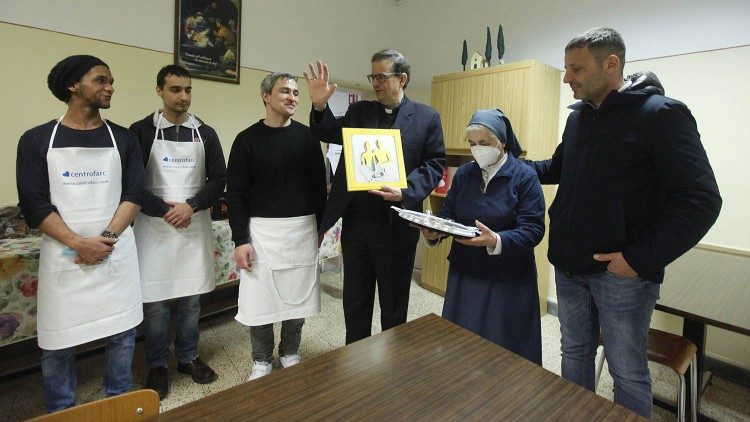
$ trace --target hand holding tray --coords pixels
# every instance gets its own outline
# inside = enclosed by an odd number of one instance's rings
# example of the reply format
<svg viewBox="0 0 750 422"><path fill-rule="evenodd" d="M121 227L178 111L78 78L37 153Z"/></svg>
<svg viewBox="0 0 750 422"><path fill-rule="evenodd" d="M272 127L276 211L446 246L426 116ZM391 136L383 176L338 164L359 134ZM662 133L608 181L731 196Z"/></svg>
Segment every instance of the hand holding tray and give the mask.
<svg viewBox="0 0 750 422"><path fill-rule="evenodd" d="M392 205L391 208L397 212L400 217L419 227L434 231L457 238L472 238L482 234L478 228L464 225L451 220L442 218L429 214L409 210L401 209Z"/></svg>

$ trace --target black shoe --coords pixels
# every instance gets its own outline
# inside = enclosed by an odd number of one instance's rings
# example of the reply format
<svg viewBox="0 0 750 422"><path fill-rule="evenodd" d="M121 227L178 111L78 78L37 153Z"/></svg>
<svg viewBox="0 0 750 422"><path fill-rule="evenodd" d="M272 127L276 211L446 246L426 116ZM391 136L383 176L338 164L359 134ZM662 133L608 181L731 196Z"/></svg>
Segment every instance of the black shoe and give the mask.
<svg viewBox="0 0 750 422"><path fill-rule="evenodd" d="M178 363L178 372L181 373L190 375L193 381L200 384L207 384L217 380L217 375L213 370L199 358L197 358L192 361L184 364L182 363Z"/></svg>
<svg viewBox="0 0 750 422"><path fill-rule="evenodd" d="M149 369L148 375L145 388L154 390L158 393L160 400L165 398L169 392L169 382L168 367L156 367Z"/></svg>

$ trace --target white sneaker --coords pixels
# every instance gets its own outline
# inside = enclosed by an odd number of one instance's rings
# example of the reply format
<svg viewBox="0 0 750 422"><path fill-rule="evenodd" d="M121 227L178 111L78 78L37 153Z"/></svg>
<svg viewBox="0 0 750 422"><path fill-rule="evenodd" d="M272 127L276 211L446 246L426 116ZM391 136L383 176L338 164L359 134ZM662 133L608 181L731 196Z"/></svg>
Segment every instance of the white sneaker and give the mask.
<svg viewBox="0 0 750 422"><path fill-rule="evenodd" d="M300 355L296 354L292 354L294 355L288 355L282 356L279 358L281 364L283 368L287 368L294 365L298 364L301 360Z"/></svg>
<svg viewBox="0 0 750 422"><path fill-rule="evenodd" d="M254 361L248 381L254 380L269 374L272 372L272 363L268 362Z"/></svg>

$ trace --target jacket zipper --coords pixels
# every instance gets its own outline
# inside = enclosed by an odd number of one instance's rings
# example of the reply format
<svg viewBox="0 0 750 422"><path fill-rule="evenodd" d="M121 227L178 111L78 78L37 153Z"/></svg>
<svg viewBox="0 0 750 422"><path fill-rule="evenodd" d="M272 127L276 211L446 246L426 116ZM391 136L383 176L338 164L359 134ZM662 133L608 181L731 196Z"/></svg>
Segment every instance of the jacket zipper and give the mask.
<svg viewBox="0 0 750 422"><path fill-rule="evenodd" d="M575 209L576 198L575 193L575 189L578 183L581 167L585 161L587 153L589 149L591 138L596 122L598 110L594 110L590 128L584 142L585 142L583 150L577 166L575 176L573 182L573 190L571 196L571 202L567 210L566 239L571 239L571 228L572 224L571 220L571 216ZM570 275L571 263L570 242L565 242L565 261L567 269L564 273Z"/></svg>

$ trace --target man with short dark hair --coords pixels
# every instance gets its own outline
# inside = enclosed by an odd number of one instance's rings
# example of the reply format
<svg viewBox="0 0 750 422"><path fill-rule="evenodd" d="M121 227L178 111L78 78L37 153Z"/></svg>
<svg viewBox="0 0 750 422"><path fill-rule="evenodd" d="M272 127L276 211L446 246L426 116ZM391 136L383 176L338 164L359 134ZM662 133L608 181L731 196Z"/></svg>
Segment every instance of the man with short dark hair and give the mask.
<svg viewBox="0 0 750 422"><path fill-rule="evenodd" d="M130 225L140 208L143 198L144 173L137 140L128 130L101 118L100 109L109 109L114 89L114 80L108 66L101 59L88 55L75 55L62 60L53 67L48 76L48 87L55 97L68 105L63 117L30 129L19 140L16 169L19 205L29 226L40 230L43 234L38 273L39 281L37 304L37 341L42 350L41 365L43 378L45 409L50 412L74 406L76 401L77 378L75 367L75 346L106 337L106 366L103 384L107 396L122 394L132 387L132 358L135 345L135 328L142 320L141 296L136 245Z"/></svg>
<svg viewBox="0 0 750 422"><path fill-rule="evenodd" d="M321 147L309 128L291 119L299 103L299 93L296 76L282 72L275 72L266 76L260 84L260 93L266 109L266 117L239 133L234 141L229 158L227 192L230 225L235 246L235 261L241 270L237 320L247 327L250 337L253 363L248 380L253 380L271 373L273 365L274 340L273 323L282 322L278 351L280 364L284 369L300 362L299 348L304 319L320 313L320 300L317 269L318 243L317 226L323 214L326 196L326 173Z"/></svg>
<svg viewBox="0 0 750 422"><path fill-rule="evenodd" d="M200 295L214 290L213 237L209 208L224 190L226 179L226 169L222 148L215 130L188 112L192 97L191 74L183 67L176 65L166 65L158 72L156 80L156 93L162 100L163 108L134 123L130 128L138 137L141 145L143 162L146 168L146 191L142 211L136 218L134 227L139 253L143 299L146 355L149 366L146 388L154 389L162 399L168 394L170 386L168 364L172 314L171 306L175 306L176 336L174 344L178 372L190 375L194 382L204 384L213 382L218 376L198 355Z"/></svg>
<svg viewBox="0 0 750 422"><path fill-rule="evenodd" d="M371 82L377 101L362 101L352 104L342 118L336 119L326 104L336 88L336 84L329 84L328 66L318 59L316 68L309 64L310 74L305 73L313 108L310 119L311 128L320 141L342 144L342 127L400 129L408 186L405 190L386 185L380 189L367 192L347 192L345 165L341 164L337 168L324 218L319 228L319 233L324 233L342 216L342 247L344 263L344 282L343 301L346 329L346 344L370 336L376 282L379 297L382 331L406 322L411 279L419 231L400 218L390 208L391 204L406 209L421 211L423 201L440 181L446 160L442 127L438 113L429 106L411 101L404 93L410 79L410 65L402 54L394 50L381 50L371 57L371 74L366 77Z"/></svg>
<svg viewBox="0 0 750 422"><path fill-rule="evenodd" d="M692 247L704 236L719 214L721 200L715 178L699 136L694 118L683 103L665 96L659 81L649 71L624 80L625 45L619 33L610 28L594 28L570 41L565 49L565 83L569 84L578 103L572 105L562 140L551 159L531 163L542 184L559 184L554 201L549 209L550 221L549 259L556 269L556 286L562 337L562 376L590 389L594 389L594 361L600 330L604 340L604 349L614 383L614 401L648 418L652 407L651 381L647 363L647 337L650 321L667 265Z"/></svg>

